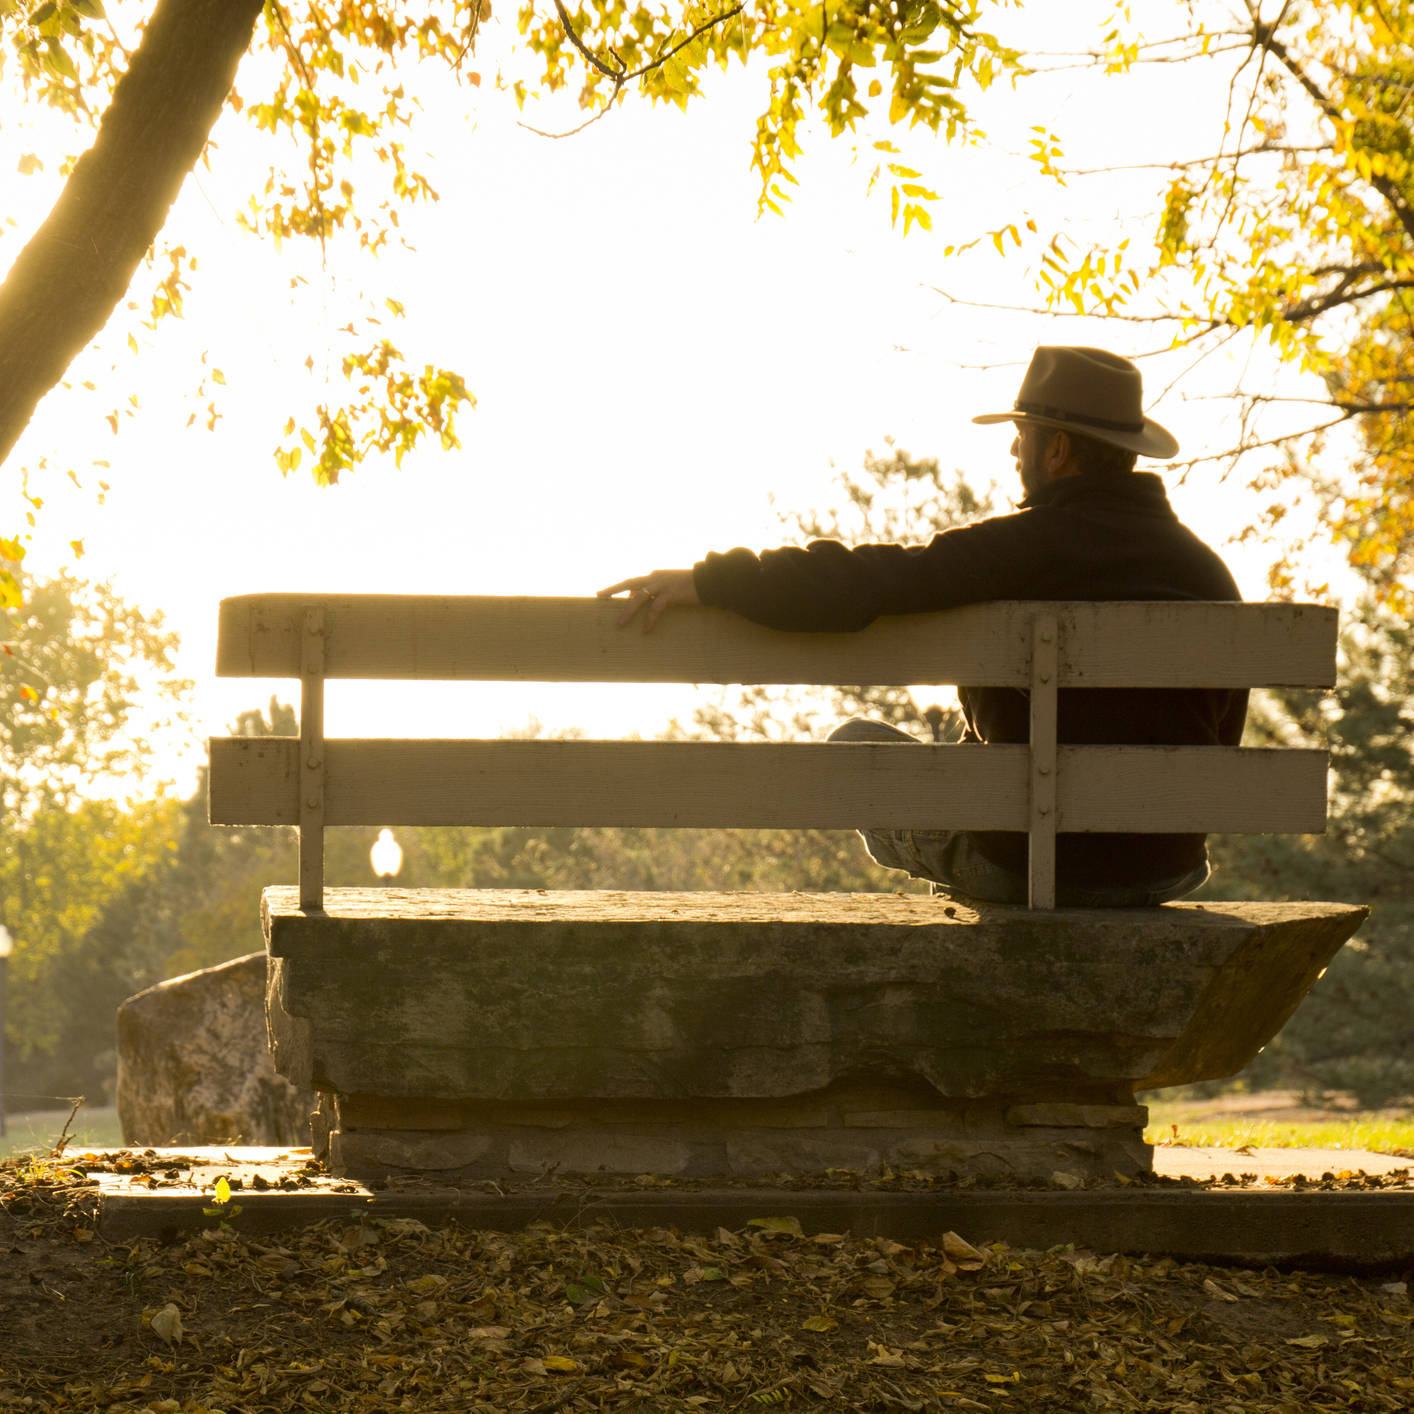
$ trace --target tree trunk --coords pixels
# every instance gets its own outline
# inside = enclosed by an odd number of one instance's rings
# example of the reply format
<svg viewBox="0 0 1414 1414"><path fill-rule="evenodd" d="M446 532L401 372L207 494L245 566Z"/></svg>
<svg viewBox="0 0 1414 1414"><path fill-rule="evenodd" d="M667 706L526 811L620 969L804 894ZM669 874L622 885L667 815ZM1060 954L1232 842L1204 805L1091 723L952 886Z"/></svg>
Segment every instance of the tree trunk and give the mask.
<svg viewBox="0 0 1414 1414"><path fill-rule="evenodd" d="M184 180L200 156L232 84L236 69L249 44L263 0L161 0L102 120L94 146L79 159L51 213L21 253L0 290L0 460L6 458L27 425L40 399L60 380L71 361L103 327L163 224Z"/></svg>

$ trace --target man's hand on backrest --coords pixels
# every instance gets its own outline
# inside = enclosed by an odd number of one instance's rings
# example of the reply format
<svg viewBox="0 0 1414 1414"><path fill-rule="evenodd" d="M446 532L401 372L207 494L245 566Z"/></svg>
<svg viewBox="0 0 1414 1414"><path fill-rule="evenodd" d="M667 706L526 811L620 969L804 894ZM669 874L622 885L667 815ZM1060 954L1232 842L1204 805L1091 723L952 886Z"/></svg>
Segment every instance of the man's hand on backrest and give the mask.
<svg viewBox="0 0 1414 1414"><path fill-rule="evenodd" d="M598 597L611 597L626 591L630 594L627 607L618 620L619 627L625 627L645 604L649 607L643 625L643 632L651 630L663 611L671 605L700 605L692 569L660 569L647 575L630 578L598 591Z"/></svg>

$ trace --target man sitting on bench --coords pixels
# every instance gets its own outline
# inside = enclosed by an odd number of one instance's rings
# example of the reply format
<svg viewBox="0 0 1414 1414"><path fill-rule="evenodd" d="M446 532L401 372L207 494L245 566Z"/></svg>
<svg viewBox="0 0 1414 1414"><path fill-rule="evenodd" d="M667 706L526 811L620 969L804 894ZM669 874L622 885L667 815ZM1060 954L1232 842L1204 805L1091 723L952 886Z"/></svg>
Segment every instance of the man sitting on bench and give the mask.
<svg viewBox="0 0 1414 1414"><path fill-rule="evenodd" d="M708 555L691 569L658 570L603 589L600 596L630 593L621 627L646 606L645 631L673 604L726 607L759 624L786 631L858 631L882 615L935 611L995 600L1240 600L1238 588L1220 557L1177 520L1158 474L1134 472L1137 456L1171 459L1179 449L1172 435L1142 413L1142 373L1130 361L1099 349L1043 346L1035 351L1012 411L975 417L975 423L1013 422L1017 434L1011 448L1025 495L1017 512L939 533L926 545L869 544L849 547L831 540L755 553L743 548ZM1061 834L1056 843L1057 904L1072 907L1143 907L1181 898L1201 886L1210 874L1204 834ZM1069 689L1059 692L1057 740L1067 744L1152 745L1238 745L1248 705L1246 690ZM876 862L973 898L1004 904L1027 903L1028 837L1016 832L869 830L862 837ZM1030 741L1029 694L1017 688L959 689L966 725L964 742L1024 744ZM830 741L916 743L915 738L884 723L853 719L833 731Z"/></svg>

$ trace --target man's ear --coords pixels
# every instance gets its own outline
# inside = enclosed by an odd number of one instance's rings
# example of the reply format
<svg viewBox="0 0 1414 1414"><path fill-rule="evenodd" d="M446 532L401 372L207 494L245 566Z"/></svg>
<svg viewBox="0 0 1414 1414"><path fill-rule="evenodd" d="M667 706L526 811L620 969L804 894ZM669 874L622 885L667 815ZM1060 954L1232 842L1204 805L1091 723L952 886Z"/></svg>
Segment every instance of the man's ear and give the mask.
<svg viewBox="0 0 1414 1414"><path fill-rule="evenodd" d="M1073 450L1071 440L1064 430L1056 430L1052 433L1047 447L1044 464L1048 477L1054 479L1079 469L1068 465L1072 462Z"/></svg>

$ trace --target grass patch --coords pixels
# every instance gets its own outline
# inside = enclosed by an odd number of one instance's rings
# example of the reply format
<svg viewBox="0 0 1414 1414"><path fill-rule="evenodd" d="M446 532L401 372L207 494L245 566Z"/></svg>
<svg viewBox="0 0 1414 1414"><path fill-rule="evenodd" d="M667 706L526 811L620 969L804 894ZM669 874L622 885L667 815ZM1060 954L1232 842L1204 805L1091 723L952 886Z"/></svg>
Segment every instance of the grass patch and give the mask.
<svg viewBox="0 0 1414 1414"><path fill-rule="evenodd" d="M0 1138L0 1159L30 1153L47 1153L57 1141L71 1113L66 1109L29 1113L12 1113L7 1116L7 1134ZM69 1130L71 1136L70 1153L121 1145L121 1127L114 1107L91 1107L81 1106Z"/></svg>
<svg viewBox="0 0 1414 1414"><path fill-rule="evenodd" d="M1145 1133L1147 1143L1173 1142L1173 1124L1178 1124L1177 1142L1198 1147L1234 1148L1305 1148L1344 1149L1414 1155L1414 1117L1392 1118L1377 1116L1304 1122L1207 1117L1185 1123L1184 1116L1192 1108L1181 1103L1150 1106L1151 1123Z"/></svg>

